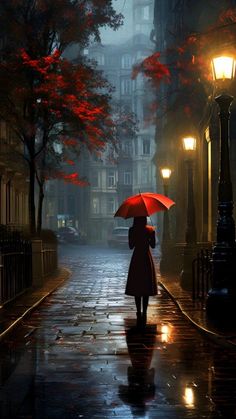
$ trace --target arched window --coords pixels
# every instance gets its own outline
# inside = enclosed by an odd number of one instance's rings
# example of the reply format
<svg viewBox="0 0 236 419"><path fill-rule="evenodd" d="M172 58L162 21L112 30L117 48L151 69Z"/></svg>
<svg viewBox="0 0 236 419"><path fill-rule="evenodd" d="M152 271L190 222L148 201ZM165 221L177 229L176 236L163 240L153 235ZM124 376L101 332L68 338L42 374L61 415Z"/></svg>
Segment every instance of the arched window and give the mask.
<svg viewBox="0 0 236 419"><path fill-rule="evenodd" d="M121 94L123 95L127 94L130 95L131 93L132 84L131 83L131 79L127 78L125 78L121 80Z"/></svg>
<svg viewBox="0 0 236 419"><path fill-rule="evenodd" d="M128 54L124 54L122 57L122 68L125 69L130 69L132 65L132 59L130 55Z"/></svg>

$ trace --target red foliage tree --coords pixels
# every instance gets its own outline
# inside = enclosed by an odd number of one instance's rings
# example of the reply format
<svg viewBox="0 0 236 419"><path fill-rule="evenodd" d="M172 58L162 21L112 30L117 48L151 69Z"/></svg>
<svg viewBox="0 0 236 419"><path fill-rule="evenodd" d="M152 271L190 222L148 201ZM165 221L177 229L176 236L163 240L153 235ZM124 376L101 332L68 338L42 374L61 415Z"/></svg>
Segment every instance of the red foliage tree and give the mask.
<svg viewBox="0 0 236 419"><path fill-rule="evenodd" d="M90 63L86 63L81 56L77 63L73 63L63 58L62 54L69 45L78 44L78 51L85 47L92 38L99 40L99 31L100 27L107 25L115 29L121 24L121 15L117 15L113 9L111 0L80 0L76 1L64 0L41 0L36 2L21 0L11 0L0 3L0 14L1 32L5 35L0 52L0 76L1 94L0 117L7 122L23 144L24 150L24 155L29 167L29 206L30 228L33 235L36 229L35 204L35 177L38 170L44 171L45 167L41 170L40 164L48 165L44 151L55 153L51 144L60 142L66 135L68 139L76 140L76 144L66 144L73 152L77 152L83 144L91 151L103 148L107 141L114 138L114 133L112 120L109 115L109 87L107 83ZM63 144L62 151L66 150Z"/></svg>
<svg viewBox="0 0 236 419"><path fill-rule="evenodd" d="M235 52L236 31L236 7L220 12L215 22L207 27L203 28L202 31L191 33L185 36L183 41L178 45L173 42L173 46L163 51L155 53L145 59L142 63L135 67L133 74L135 78L139 72L149 79L156 90L160 90L160 84L169 83L166 89L167 97L160 103L160 94L158 97L159 103L155 104L161 118L165 112L171 113L174 121L173 126L178 123L180 115L184 115L185 125L195 125L198 129L202 122L203 109L205 109L204 115L210 115L210 109L212 105L212 99L213 93L212 82L211 59L214 53L220 50L222 51ZM165 63L160 63L163 58Z"/></svg>

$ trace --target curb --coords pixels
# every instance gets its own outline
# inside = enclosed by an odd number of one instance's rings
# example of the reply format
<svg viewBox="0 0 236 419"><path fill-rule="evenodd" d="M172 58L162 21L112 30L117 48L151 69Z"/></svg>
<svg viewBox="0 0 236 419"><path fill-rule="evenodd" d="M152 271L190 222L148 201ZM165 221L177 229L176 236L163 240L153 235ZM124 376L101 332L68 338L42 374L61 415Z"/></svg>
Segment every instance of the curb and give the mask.
<svg viewBox="0 0 236 419"><path fill-rule="evenodd" d="M180 311L183 315L195 328L199 330L199 332L203 334L216 343L222 345L226 347L230 347L236 349L236 343L233 342L229 339L232 339L232 336L225 336L212 331L204 327L200 324L195 321L182 307L182 306L169 290L163 283L160 279L159 284L167 293Z"/></svg>
<svg viewBox="0 0 236 419"><path fill-rule="evenodd" d="M5 338L7 334L13 330L21 321L35 309L50 295L58 288L71 276L71 272L68 268L62 267L63 268L59 268L58 277L62 276L62 279L48 291L37 301L31 306L19 317L6 329L1 333L0 334L0 342ZM52 279L56 277L57 276L49 278Z"/></svg>

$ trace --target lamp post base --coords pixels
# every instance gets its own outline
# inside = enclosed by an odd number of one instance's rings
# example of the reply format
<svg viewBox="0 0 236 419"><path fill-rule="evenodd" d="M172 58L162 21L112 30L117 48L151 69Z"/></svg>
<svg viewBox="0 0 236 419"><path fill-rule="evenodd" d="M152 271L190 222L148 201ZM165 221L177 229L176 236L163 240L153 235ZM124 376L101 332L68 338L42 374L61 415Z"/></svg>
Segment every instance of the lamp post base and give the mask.
<svg viewBox="0 0 236 419"><path fill-rule="evenodd" d="M223 244L216 244L213 249L212 260L212 288L209 290L206 302L206 310L209 317L217 321L226 320L229 322L235 317L236 311L236 283L234 279L236 276L236 266L235 262L236 254L236 245L227 246Z"/></svg>
<svg viewBox="0 0 236 419"><path fill-rule="evenodd" d="M227 322L227 325L232 324L236 322L235 317L236 311L236 307L235 303L236 299L236 294L231 293L226 287L221 289L213 289L209 290L206 302L206 309L208 317L212 320L217 323L223 323Z"/></svg>

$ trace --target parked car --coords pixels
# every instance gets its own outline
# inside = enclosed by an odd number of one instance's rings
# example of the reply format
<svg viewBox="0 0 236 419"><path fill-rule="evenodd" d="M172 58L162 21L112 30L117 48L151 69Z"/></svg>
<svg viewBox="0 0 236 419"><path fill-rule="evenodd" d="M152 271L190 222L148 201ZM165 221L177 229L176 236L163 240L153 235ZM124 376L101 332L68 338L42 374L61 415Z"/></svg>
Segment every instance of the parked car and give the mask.
<svg viewBox="0 0 236 419"><path fill-rule="evenodd" d="M129 227L115 227L112 231L108 238L108 245L111 246L127 246L128 248L128 237Z"/></svg>
<svg viewBox="0 0 236 419"><path fill-rule="evenodd" d="M78 231L74 227L70 227L64 226L66 227L60 227L57 232L57 237L59 242L63 243L64 242L75 243L79 243L80 241L80 235Z"/></svg>

